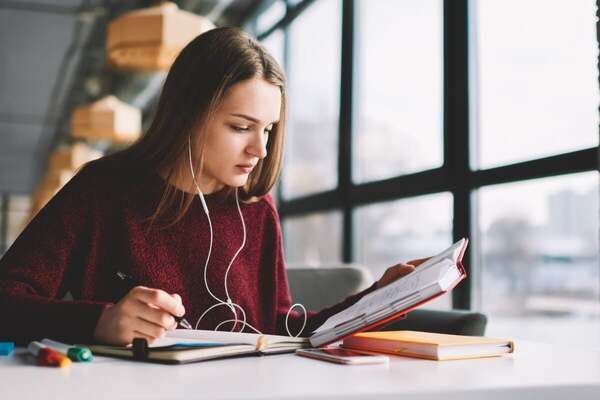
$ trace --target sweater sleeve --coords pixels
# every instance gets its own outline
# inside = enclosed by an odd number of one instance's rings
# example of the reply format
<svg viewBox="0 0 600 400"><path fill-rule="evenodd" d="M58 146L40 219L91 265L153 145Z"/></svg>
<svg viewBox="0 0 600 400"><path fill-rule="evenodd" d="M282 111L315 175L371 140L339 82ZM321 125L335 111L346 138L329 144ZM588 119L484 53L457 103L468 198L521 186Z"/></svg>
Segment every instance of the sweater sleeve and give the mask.
<svg viewBox="0 0 600 400"><path fill-rule="evenodd" d="M288 328L291 335L297 335L302 330L299 336L310 336L312 332L326 321L330 317L354 304L367 294L376 289L376 283L360 292L350 296L336 304L319 311L307 310L306 319L306 326L302 329L305 318L303 311L300 307L295 307L291 312L292 301L287 278L283 248L281 228L278 215L273 207L275 215L274 226L274 248L276 253L274 257L275 263L276 292L277 308L277 334L288 335ZM286 318L287 320L287 330L286 327Z"/></svg>
<svg viewBox="0 0 600 400"><path fill-rule="evenodd" d="M90 167L85 167L62 188L32 220L0 260L0 317L3 321L0 325L0 340L10 340L21 344L44 337L71 342L91 342L97 321L101 313L108 303L89 301L62 299L69 290L77 292L77 276L81 276L82 256L89 245L91 218L90 213L92 197L90 188L93 187L89 171Z"/></svg>

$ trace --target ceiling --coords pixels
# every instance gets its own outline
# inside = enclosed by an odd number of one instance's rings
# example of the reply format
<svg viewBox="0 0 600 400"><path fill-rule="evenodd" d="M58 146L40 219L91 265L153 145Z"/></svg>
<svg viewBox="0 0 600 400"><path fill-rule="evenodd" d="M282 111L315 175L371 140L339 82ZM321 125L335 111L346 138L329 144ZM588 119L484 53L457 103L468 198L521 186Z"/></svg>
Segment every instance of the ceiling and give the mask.
<svg viewBox="0 0 600 400"><path fill-rule="evenodd" d="M148 115L160 90L163 74L120 72L106 67L104 48L107 23L119 15L130 10L156 5L157 1L141 0L64 0L6 1L0 0L0 193L27 194L32 192L43 175L48 154L57 144L69 141L68 128L69 117L74 107L89 103L109 93L143 110L144 116ZM207 16L218 26L239 25L257 8L261 0L175 0L180 8Z"/></svg>

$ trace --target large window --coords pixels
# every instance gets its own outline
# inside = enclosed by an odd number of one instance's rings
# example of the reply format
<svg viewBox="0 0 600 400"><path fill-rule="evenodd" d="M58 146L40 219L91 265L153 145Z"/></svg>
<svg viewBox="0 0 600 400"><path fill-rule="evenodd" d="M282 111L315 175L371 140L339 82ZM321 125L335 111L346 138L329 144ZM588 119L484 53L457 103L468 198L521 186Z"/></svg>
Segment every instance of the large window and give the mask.
<svg viewBox="0 0 600 400"><path fill-rule="evenodd" d="M481 310L488 316L488 335L574 343L573 334L585 333L576 344L600 347L600 304L598 132L600 96L598 74L597 8L594 0L297 0L288 2L286 13L261 39L274 40L271 32L283 32L288 65L290 100L290 122L279 209L284 222L287 257L289 262L316 265L339 261L365 264L377 278L390 265L437 252L465 235L472 240L464 260L469 278L432 307Z"/></svg>
<svg viewBox="0 0 600 400"><path fill-rule="evenodd" d="M478 117L479 133L473 153L474 168L485 168L557 154L598 145L599 104L600 98L597 81L598 43L596 39L596 7L594 0L487 0L473 2L473 27L477 33L473 50L475 61Z"/></svg>
<svg viewBox="0 0 600 400"><path fill-rule="evenodd" d="M451 228L452 222L452 196L448 193L436 194L374 204L357 208L355 212L356 252L357 261L368 265L380 276L388 267L402 261L426 257L452 244Z"/></svg>
<svg viewBox="0 0 600 400"><path fill-rule="evenodd" d="M286 160L282 182L282 191L285 199L334 188L337 184L337 161L339 110L341 24L340 19L341 9L339 0L323 0L314 3L290 24L289 31L289 63L287 67L289 82L288 86L289 110Z"/></svg>
<svg viewBox="0 0 600 400"><path fill-rule="evenodd" d="M286 248L286 259L289 265L316 267L323 264L333 264L341 262L341 244L342 240L341 231L341 213L337 212L325 212L323 213L312 213L301 217L289 218L285 220L283 225L284 237Z"/></svg>
<svg viewBox="0 0 600 400"><path fill-rule="evenodd" d="M354 181L359 182L382 179L441 166L442 162L442 32L442 0L413 1L409 0L358 0L356 4L356 20L358 36L356 34L357 72L356 126L354 143Z"/></svg>
<svg viewBox="0 0 600 400"><path fill-rule="evenodd" d="M475 306L490 316L490 330L503 333L520 319L525 320L518 334L538 339L550 339L556 327L564 334L560 326L568 326L572 332L567 336L590 342L598 340L598 318L600 314L600 270L599 265L598 172L585 173L490 186L478 190L478 263Z"/></svg>
<svg viewBox="0 0 600 400"><path fill-rule="evenodd" d="M430 195L381 203L360 207L355 212L355 242L356 260L370 269L376 278L381 276L387 268L398 263L429 256L436 253L452 244L452 196L448 193ZM437 308L451 308L451 297L443 296L436 303Z"/></svg>
<svg viewBox="0 0 600 400"><path fill-rule="evenodd" d="M482 170L571 152L598 146L598 133L600 93L598 86L598 43L596 37L595 1L542 0L510 1L471 1L471 21L473 44L471 48L471 88L472 92L471 167ZM580 333L580 341L600 347L600 266L598 256L598 172L568 174L518 182L519 174L537 173L545 167L532 161L531 167L512 169L516 176L510 183L486 185L474 192L473 218L476 222L474 276L472 307L485 313L489 319L488 333L516 336L546 341L570 341L576 331ZM552 167L563 164L564 172L577 160L561 162L558 156Z"/></svg>

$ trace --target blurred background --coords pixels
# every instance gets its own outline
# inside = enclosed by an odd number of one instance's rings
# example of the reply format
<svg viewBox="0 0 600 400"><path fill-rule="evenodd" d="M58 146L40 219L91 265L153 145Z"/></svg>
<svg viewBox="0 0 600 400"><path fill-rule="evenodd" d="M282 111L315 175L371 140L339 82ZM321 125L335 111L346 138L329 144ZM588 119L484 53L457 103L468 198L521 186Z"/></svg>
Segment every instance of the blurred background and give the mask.
<svg viewBox="0 0 600 400"><path fill-rule="evenodd" d="M181 47L199 33L214 26L239 25L258 38L283 65L288 75L289 111L285 163L275 194L283 223L287 264L318 266L352 262L362 264L376 276L398 261L433 255L465 235L471 239L466 261L469 279L428 307L470 309L485 313L489 319L487 334L600 348L599 170L599 79L598 2L593 0L196 0L172 2L97 0L0 0L0 254L7 250L26 224L83 163L127 145L148 127L167 69Z"/></svg>

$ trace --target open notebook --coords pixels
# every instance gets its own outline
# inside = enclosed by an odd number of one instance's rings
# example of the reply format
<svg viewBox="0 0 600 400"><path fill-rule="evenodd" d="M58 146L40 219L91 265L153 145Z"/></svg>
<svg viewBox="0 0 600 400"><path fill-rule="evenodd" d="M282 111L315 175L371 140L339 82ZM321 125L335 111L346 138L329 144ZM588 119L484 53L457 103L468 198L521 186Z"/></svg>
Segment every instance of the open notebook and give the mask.
<svg viewBox="0 0 600 400"><path fill-rule="evenodd" d="M296 338L285 336L230 332L220 332L201 330L177 330L168 332L166 337L157 341L148 349L137 352L137 359L169 363L180 363L251 354L269 354L291 352L304 347L320 347L340 340L354 333L373 329L397 319L413 309L448 292L467 276L461 262L469 240L462 239L422 264L409 274L386 286L370 293L350 307L332 316L308 338ZM135 353L133 348L91 345L93 353L123 357L133 358Z"/></svg>
<svg viewBox="0 0 600 400"><path fill-rule="evenodd" d="M236 356L285 353L292 352L300 348L311 347L307 338L298 338L275 335L263 335L251 333L221 332L202 330L192 330L178 329L173 331L169 331L165 337L157 340L146 349L139 350L132 347L124 347L100 345L92 345L88 346L94 354L106 355L124 358L132 358L140 360L167 363L185 363Z"/></svg>

